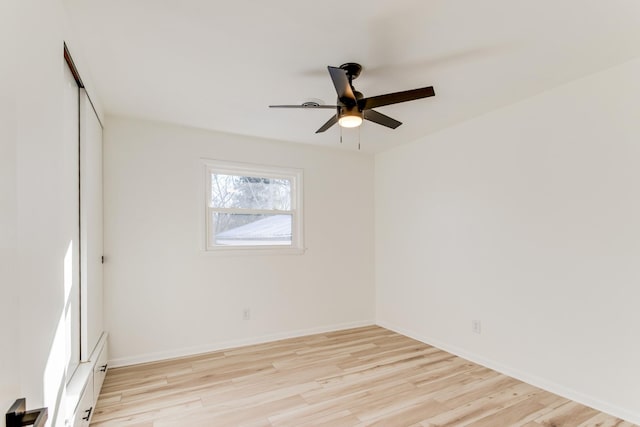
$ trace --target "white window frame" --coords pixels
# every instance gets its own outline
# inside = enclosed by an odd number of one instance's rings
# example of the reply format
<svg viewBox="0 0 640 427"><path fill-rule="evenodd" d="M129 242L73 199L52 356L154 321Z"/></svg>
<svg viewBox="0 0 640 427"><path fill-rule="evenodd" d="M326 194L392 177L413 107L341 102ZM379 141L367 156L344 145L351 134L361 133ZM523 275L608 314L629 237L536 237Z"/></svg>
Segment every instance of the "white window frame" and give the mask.
<svg viewBox="0 0 640 427"><path fill-rule="evenodd" d="M303 173L302 169L271 166L207 159L202 159L204 166L204 181L205 185L204 198L204 224L205 228L204 243L204 250L210 253L229 254L300 254L304 252L303 235ZM291 211L249 209L227 208L214 208L210 207L211 191L211 173L279 179L288 179L291 183ZM291 245L240 245L236 246L222 245L215 245L212 241L212 212L259 214L286 214L292 216L292 234Z"/></svg>

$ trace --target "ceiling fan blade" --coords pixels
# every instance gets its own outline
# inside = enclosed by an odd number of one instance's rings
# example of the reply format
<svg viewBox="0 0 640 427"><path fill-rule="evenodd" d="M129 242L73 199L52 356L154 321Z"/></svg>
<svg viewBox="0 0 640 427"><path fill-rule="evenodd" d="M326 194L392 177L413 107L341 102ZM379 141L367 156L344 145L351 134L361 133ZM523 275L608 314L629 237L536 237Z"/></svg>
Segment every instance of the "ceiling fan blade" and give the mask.
<svg viewBox="0 0 640 427"><path fill-rule="evenodd" d="M329 72L335 88L338 95L339 100L347 106L352 106L356 104L356 98L354 94L346 72L344 69L335 67L328 66L328 70Z"/></svg>
<svg viewBox="0 0 640 427"><path fill-rule="evenodd" d="M338 122L338 116L339 115L335 114L322 126L314 133L319 133L324 132Z"/></svg>
<svg viewBox="0 0 640 427"><path fill-rule="evenodd" d="M364 114L364 118L368 120L389 128L395 129L403 123L390 117L378 112L374 110L366 110L362 113Z"/></svg>
<svg viewBox="0 0 640 427"><path fill-rule="evenodd" d="M419 99L434 96L435 94L433 86L399 92L370 97L359 100L358 105L361 110L366 110L382 106L405 102Z"/></svg>
<svg viewBox="0 0 640 427"><path fill-rule="evenodd" d="M304 105L306 104L297 105L293 104L295 105L269 105L269 108L293 108L314 109L335 109L338 107L334 105Z"/></svg>

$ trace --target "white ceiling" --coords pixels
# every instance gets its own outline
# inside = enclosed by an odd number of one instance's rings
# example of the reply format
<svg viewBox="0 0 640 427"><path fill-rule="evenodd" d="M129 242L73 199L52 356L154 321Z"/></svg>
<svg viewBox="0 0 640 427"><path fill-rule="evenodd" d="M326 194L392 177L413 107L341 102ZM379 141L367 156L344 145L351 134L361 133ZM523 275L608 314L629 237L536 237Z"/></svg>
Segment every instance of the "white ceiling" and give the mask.
<svg viewBox="0 0 640 427"><path fill-rule="evenodd" d="M300 103L313 97L335 104L335 91L325 67L359 61L365 68L353 85L367 96L433 85L437 96L378 109L404 123L394 131L367 121L359 130L343 130L344 146L353 149L359 136L365 151L381 151L530 96L553 87L640 56L640 1L634 0L315 0L226 1L194 0L65 0L73 28L81 41L84 56L101 101L108 114L131 116L214 130L331 147L340 147L338 125L323 134L313 133L332 115L330 110L283 110L266 108L270 104Z"/></svg>

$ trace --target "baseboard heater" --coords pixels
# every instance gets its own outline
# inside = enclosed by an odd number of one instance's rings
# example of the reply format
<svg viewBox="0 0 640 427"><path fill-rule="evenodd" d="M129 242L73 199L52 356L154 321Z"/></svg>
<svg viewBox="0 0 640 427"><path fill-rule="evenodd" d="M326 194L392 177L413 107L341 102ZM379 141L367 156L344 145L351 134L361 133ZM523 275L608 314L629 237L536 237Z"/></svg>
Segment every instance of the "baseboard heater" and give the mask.
<svg viewBox="0 0 640 427"><path fill-rule="evenodd" d="M6 414L6 427L19 427L26 426L43 427L48 417L48 412L47 408L43 408L27 411L26 410L26 398L20 398L15 401Z"/></svg>

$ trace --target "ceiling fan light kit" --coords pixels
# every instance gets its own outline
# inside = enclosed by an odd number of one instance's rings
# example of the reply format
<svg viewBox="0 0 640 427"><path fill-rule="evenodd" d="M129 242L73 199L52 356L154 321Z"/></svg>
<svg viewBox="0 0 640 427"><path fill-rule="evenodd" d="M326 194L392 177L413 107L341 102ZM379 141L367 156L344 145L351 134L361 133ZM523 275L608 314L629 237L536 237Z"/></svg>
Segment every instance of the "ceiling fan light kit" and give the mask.
<svg viewBox="0 0 640 427"><path fill-rule="evenodd" d="M360 116L354 115L343 115L338 121L338 123L341 127L346 128L354 128L358 127L362 124L363 120Z"/></svg>
<svg viewBox="0 0 640 427"><path fill-rule="evenodd" d="M363 114L356 108L358 107L354 107L348 110L344 107L338 114L339 116L338 123L341 127L348 128L353 128L357 127L361 125L363 121Z"/></svg>
<svg viewBox="0 0 640 427"><path fill-rule="evenodd" d="M435 92L432 86L375 96L366 98L353 87L353 80L359 76L362 70L362 65L355 63L346 63L338 67L328 66L328 70L337 94L336 105L330 106L324 105L314 102L306 102L301 105L270 105L269 108L294 108L317 109L335 108L337 113L315 132L320 133L325 131L337 123L343 128L354 128L360 126L365 119L394 130L403 123L372 109L379 107L435 96Z"/></svg>

